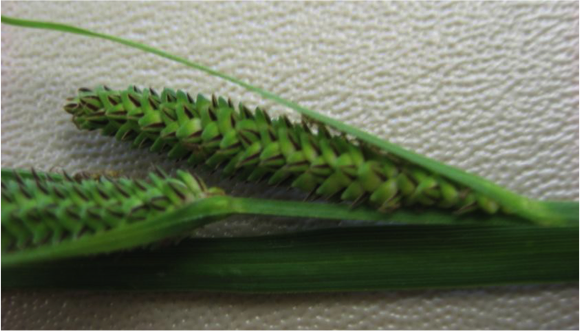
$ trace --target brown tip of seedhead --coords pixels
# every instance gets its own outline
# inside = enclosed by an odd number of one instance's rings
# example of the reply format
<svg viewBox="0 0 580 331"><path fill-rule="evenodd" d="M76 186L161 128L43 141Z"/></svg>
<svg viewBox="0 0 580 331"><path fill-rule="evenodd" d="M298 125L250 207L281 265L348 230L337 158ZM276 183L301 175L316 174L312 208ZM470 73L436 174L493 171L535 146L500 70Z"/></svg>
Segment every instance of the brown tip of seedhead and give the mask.
<svg viewBox="0 0 580 331"><path fill-rule="evenodd" d="M150 105L152 109L157 110L158 105L155 102L151 96L150 95L148 99L149 105Z"/></svg>
<svg viewBox="0 0 580 331"><path fill-rule="evenodd" d="M322 124L318 124L318 132L326 138L327 138L331 137L330 133L326 125Z"/></svg>
<svg viewBox="0 0 580 331"><path fill-rule="evenodd" d="M212 121L217 121L217 117L212 108L209 108L208 111L208 113Z"/></svg>
<svg viewBox="0 0 580 331"><path fill-rule="evenodd" d="M64 109L67 113L74 114L77 109L79 108L79 104L77 103L69 103L64 106Z"/></svg>
<svg viewBox="0 0 580 331"><path fill-rule="evenodd" d="M317 185L313 190L309 192L307 196L303 199L304 202L314 200L316 197L316 192L318 189L319 185Z"/></svg>
<svg viewBox="0 0 580 331"><path fill-rule="evenodd" d="M63 231L58 240L60 242L64 241L69 235L70 234L66 231Z"/></svg>
<svg viewBox="0 0 580 331"><path fill-rule="evenodd" d="M143 191L147 191L146 187L145 187L141 181L141 180L138 179L134 181L135 186L141 190Z"/></svg>
<svg viewBox="0 0 580 331"><path fill-rule="evenodd" d="M15 179L18 183L18 184L23 185L24 185L24 183L22 178L18 172L17 171L13 171Z"/></svg>
<svg viewBox="0 0 580 331"><path fill-rule="evenodd" d="M298 150L300 149L300 145L298 143L294 138L292 134L289 134L288 136L289 140L292 144L295 149Z"/></svg>
<svg viewBox="0 0 580 331"><path fill-rule="evenodd" d="M366 192L365 192L354 200L350 205L349 208L352 209L353 209L359 206L371 196Z"/></svg>
<svg viewBox="0 0 580 331"><path fill-rule="evenodd" d="M201 187L202 191L206 191L207 189L207 188L203 180L194 172L190 172L190 173L197 182L200 187Z"/></svg>
<svg viewBox="0 0 580 331"><path fill-rule="evenodd" d="M90 173L82 172L76 173L73 175L73 179L78 183L80 184L84 181L82 180L90 179L91 177Z"/></svg>
<svg viewBox="0 0 580 331"><path fill-rule="evenodd" d="M253 116L251 112L245 105L241 105L241 109L240 110L245 113L244 114L246 118L252 118Z"/></svg>
<svg viewBox="0 0 580 331"><path fill-rule="evenodd" d="M107 91L111 91L113 90L106 85L103 85L103 89Z"/></svg>
<svg viewBox="0 0 580 331"><path fill-rule="evenodd" d="M156 165L154 168L154 172L160 176L161 178L166 179L168 178L167 174L158 166Z"/></svg>
<svg viewBox="0 0 580 331"><path fill-rule="evenodd" d="M165 126L166 125L162 122L158 122L160 123L155 123L144 126L143 127L143 128L148 129L153 129L164 128Z"/></svg>
<svg viewBox="0 0 580 331"><path fill-rule="evenodd" d="M133 88L133 90L137 93L141 93L141 91L138 87L134 85Z"/></svg>
<svg viewBox="0 0 580 331"><path fill-rule="evenodd" d="M265 119L266 119L267 123L270 124L271 124L271 119L269 115L266 111L262 111Z"/></svg>
<svg viewBox="0 0 580 331"><path fill-rule="evenodd" d="M80 215L73 210L72 207L67 207L65 210L67 215L71 218L77 221L81 221Z"/></svg>
<svg viewBox="0 0 580 331"><path fill-rule="evenodd" d="M150 93L151 94L158 97L158 93L154 89L150 87L149 89Z"/></svg>
<svg viewBox="0 0 580 331"><path fill-rule="evenodd" d="M128 216L131 217L132 215L140 210L144 209L148 209L150 208L149 206L145 204L142 204L135 207L130 210Z"/></svg>
<svg viewBox="0 0 580 331"><path fill-rule="evenodd" d="M64 199L65 197L65 196L55 185L53 188L54 193L61 199Z"/></svg>
<svg viewBox="0 0 580 331"><path fill-rule="evenodd" d="M139 144L138 148L142 148L147 142L148 144L148 139L143 139Z"/></svg>
<svg viewBox="0 0 580 331"><path fill-rule="evenodd" d="M475 201L474 203L464 206L457 210L453 212L453 214L458 215L464 214L472 211L476 209L476 206Z"/></svg>
<svg viewBox="0 0 580 331"><path fill-rule="evenodd" d="M80 119L76 116L73 116L72 120L71 120L75 126L78 130L82 130L83 129L81 124L80 124L78 119Z"/></svg>
<svg viewBox="0 0 580 331"><path fill-rule="evenodd" d="M75 182L73 178L64 170L62 172L64 176L67 181L75 183L73 182Z"/></svg>
<svg viewBox="0 0 580 331"><path fill-rule="evenodd" d="M103 219L102 218L100 214L96 211L96 208L92 207L87 210L88 215L92 218L99 220Z"/></svg>
<svg viewBox="0 0 580 331"><path fill-rule="evenodd" d="M103 109L99 111L97 111L91 114L91 116L88 116L87 119L90 120L100 120L100 117L106 115L106 111Z"/></svg>
<svg viewBox="0 0 580 331"><path fill-rule="evenodd" d="M121 142L122 141L128 140L132 132L131 130L127 130L123 135L121 138Z"/></svg>
<svg viewBox="0 0 580 331"><path fill-rule="evenodd" d="M254 160L260 156L260 153L256 153L240 161L236 166L236 168L239 168L245 166L245 165L253 160Z"/></svg>
<svg viewBox="0 0 580 331"><path fill-rule="evenodd" d="M88 93L93 91L92 90L88 88L84 87L82 87L77 90L80 92Z"/></svg>
<svg viewBox="0 0 580 331"><path fill-rule="evenodd" d="M85 103L87 102L83 103L84 106L88 108L94 112L98 111L99 110L99 106L98 108L97 106L90 103Z"/></svg>
<svg viewBox="0 0 580 331"><path fill-rule="evenodd" d="M87 226L83 225L79 231L80 232L77 232L76 236L78 237L82 237L85 233L89 231L89 228Z"/></svg>
<svg viewBox="0 0 580 331"><path fill-rule="evenodd" d="M185 106L184 104L183 108L185 113L187 117L191 119L192 118L194 117L193 113L186 104Z"/></svg>
<svg viewBox="0 0 580 331"><path fill-rule="evenodd" d="M121 116L125 116L129 113L127 111L123 110L119 110L111 113L112 115ZM125 123L125 119L121 120L117 120L117 122L121 123Z"/></svg>
<svg viewBox="0 0 580 331"><path fill-rule="evenodd" d="M273 127L268 127L267 131L269 135L271 140L276 142L277 138L272 128Z"/></svg>
<svg viewBox="0 0 580 331"><path fill-rule="evenodd" d="M179 189L176 185L176 184L172 182L168 182L168 184L173 191L177 194L182 201L185 201L186 199L186 197Z"/></svg>
<svg viewBox="0 0 580 331"><path fill-rule="evenodd" d="M55 170L56 166L54 166L50 168L48 173L46 177L47 179L47 181L54 182L56 181L53 176L49 175L51 174L49 173L56 172Z"/></svg>
<svg viewBox="0 0 580 331"><path fill-rule="evenodd" d="M281 119L284 121L287 127L292 127L292 123L286 115L282 115Z"/></svg>
<svg viewBox="0 0 580 331"><path fill-rule="evenodd" d="M109 195L104 192L99 186L96 186L97 190L97 191L102 198L106 200L109 200L110 199Z"/></svg>
<svg viewBox="0 0 580 331"><path fill-rule="evenodd" d="M106 211L110 214L119 218L121 218L125 215L123 213L116 211L110 208L106 208Z"/></svg>
<svg viewBox="0 0 580 331"><path fill-rule="evenodd" d="M110 95L108 96L107 97L108 101L114 106L115 106L119 103Z"/></svg>
<svg viewBox="0 0 580 331"><path fill-rule="evenodd" d="M190 94L188 93L186 93L186 96L189 102L193 104L194 102L194 101Z"/></svg>
<svg viewBox="0 0 580 331"><path fill-rule="evenodd" d="M161 211L165 210L165 207L154 204L159 201L159 202L164 201L168 202L169 200L167 197L162 195L163 196L157 196L152 198L147 201L147 204L153 208Z"/></svg>
<svg viewBox="0 0 580 331"><path fill-rule="evenodd" d="M128 94L128 96L130 100L135 106L139 108L140 106L141 108L141 103L134 97L130 94Z"/></svg>
<svg viewBox="0 0 580 331"><path fill-rule="evenodd" d="M34 168L35 167L31 167L30 169L33 177L36 181L39 181L40 179L37 173Z"/></svg>
<svg viewBox="0 0 580 331"><path fill-rule="evenodd" d="M29 199L32 199L32 195L26 190L24 186L21 185L19 186L20 190L25 197Z"/></svg>
<svg viewBox="0 0 580 331"><path fill-rule="evenodd" d="M340 197L341 197L343 193L346 189L346 187L344 188L339 190L334 193L326 198L327 200L331 202L335 202L337 203L342 201Z"/></svg>
<svg viewBox="0 0 580 331"><path fill-rule="evenodd" d="M49 195L48 189L39 181L36 181L36 184L37 186L44 194Z"/></svg>
<svg viewBox="0 0 580 331"><path fill-rule="evenodd" d="M130 196L120 185L120 184L116 182L118 181L110 180L111 182L115 187L124 197L129 198Z"/></svg>
<svg viewBox="0 0 580 331"><path fill-rule="evenodd" d="M85 194L85 193L81 191L78 187L78 186L74 185L76 186L73 186L73 189L83 200L88 201L89 201L89 199Z"/></svg>
<svg viewBox="0 0 580 331"><path fill-rule="evenodd" d="M176 118L172 116L168 110L168 108L164 107L162 109L163 114L164 114L172 120L175 121L176 119Z"/></svg>
<svg viewBox="0 0 580 331"><path fill-rule="evenodd" d="M250 131L248 130L242 130L239 135L240 139L242 139L247 145L251 145L252 143L252 141L242 133L245 131Z"/></svg>
<svg viewBox="0 0 580 331"><path fill-rule="evenodd" d="M26 213L26 217L37 223L40 223L42 220L40 216L39 215L38 209L34 208L32 209L31 209Z"/></svg>
<svg viewBox="0 0 580 331"><path fill-rule="evenodd" d="M301 122L302 127L307 134L308 134L312 133L310 128L309 127L308 123L307 123L304 121Z"/></svg>

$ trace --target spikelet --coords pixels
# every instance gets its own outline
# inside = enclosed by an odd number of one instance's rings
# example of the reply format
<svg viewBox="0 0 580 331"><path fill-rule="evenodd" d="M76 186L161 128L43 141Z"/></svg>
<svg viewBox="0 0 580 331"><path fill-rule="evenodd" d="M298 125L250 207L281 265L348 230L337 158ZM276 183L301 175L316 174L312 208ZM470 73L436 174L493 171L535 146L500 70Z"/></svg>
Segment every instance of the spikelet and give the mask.
<svg viewBox="0 0 580 331"><path fill-rule="evenodd" d="M50 174L39 174L33 171L33 178L21 178L16 172L13 180L2 180L2 204L1 216L2 252L11 252L39 248L75 240L121 227L126 227L132 224L149 220L189 203L222 192L215 188L208 189L202 181L193 175L179 170L176 177L169 178L158 169L157 174L151 173L148 180L111 179L103 176L97 180L65 175L63 181L55 180Z"/></svg>
<svg viewBox="0 0 580 331"><path fill-rule="evenodd" d="M431 206L451 209L458 213L481 210L494 215L500 208L499 204L487 197L422 168L385 153L365 144L347 139L344 135L332 135L325 126L318 124L293 124L285 116L272 120L265 111L257 107L253 113L240 103L236 110L231 100L213 97L209 100L199 94L195 101L187 92L164 89L160 95L152 89L141 90L133 85L125 90L114 91L104 86L92 90L82 87L76 96L63 108L73 116L73 121L79 129L94 130L100 129L106 135L113 135L120 140L132 140L135 147L149 146L151 151L160 152L167 150L170 158L178 159L187 158L191 164L204 164L212 168L223 166L223 174L227 176L238 175L242 178L252 181L267 179L269 184L276 185L288 182L293 186L313 195L349 201L354 205L365 202L385 211L404 206Z"/></svg>

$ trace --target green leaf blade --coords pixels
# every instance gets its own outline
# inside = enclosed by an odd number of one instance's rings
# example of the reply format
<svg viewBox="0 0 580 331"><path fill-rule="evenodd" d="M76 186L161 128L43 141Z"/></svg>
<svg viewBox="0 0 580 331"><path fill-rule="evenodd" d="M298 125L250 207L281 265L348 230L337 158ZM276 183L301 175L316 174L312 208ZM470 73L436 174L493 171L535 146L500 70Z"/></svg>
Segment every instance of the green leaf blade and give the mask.
<svg viewBox="0 0 580 331"><path fill-rule="evenodd" d="M328 229L292 234L244 238L193 239L176 246L150 251L138 251L113 256L30 265L3 269L2 288L50 288L104 290L182 290L265 293L380 290L431 288L449 288L531 283L574 283L578 281L578 227L544 228L537 227L417 226L389 226Z"/></svg>

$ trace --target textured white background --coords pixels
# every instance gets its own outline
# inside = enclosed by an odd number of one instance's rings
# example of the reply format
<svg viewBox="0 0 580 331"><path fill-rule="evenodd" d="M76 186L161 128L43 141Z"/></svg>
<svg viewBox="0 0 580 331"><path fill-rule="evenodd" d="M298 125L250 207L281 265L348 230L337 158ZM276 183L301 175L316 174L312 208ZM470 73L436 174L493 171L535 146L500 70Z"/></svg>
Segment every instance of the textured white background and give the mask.
<svg viewBox="0 0 580 331"><path fill-rule="evenodd" d="M308 107L364 129L411 149L488 178L522 194L541 199L578 200L578 3L117 3L2 3L3 15L63 22L140 41L202 63L272 91ZM578 285L492 288L479 290L251 296L245 295L184 293L152 294L2 291L2 328L513 328L578 328ZM71 170L118 170L130 175L139 175L156 163L168 168L179 166L142 150L127 151L127 145L93 133L77 132L61 105L80 87L102 84L121 89L131 84L161 88L165 86L208 94L218 93L247 104L264 106L276 114L285 110L241 89L155 56L107 42L59 33L2 26L2 166ZM327 223L241 219L207 229L199 235L253 234L312 228ZM237 185L232 192L252 193L263 187Z"/></svg>

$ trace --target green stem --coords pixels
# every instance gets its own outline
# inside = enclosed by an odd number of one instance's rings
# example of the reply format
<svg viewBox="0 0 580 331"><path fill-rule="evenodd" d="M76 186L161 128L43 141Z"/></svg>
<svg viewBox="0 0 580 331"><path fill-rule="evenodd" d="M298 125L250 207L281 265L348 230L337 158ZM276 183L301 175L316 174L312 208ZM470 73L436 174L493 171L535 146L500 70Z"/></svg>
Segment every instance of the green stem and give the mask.
<svg viewBox="0 0 580 331"><path fill-rule="evenodd" d="M96 290L189 290L274 293L291 292L352 291L463 287L532 283L576 283L578 279L578 227L544 228L539 227L415 226L329 229L283 235L244 238L192 239L175 246L99 257L3 268L2 289L25 288L41 289L50 288Z"/></svg>
<svg viewBox="0 0 580 331"><path fill-rule="evenodd" d="M311 203L292 201L272 200L249 198L232 198L231 206L236 213L272 216L279 216L329 219L370 221L392 223L396 224L455 225L474 224L486 226L495 225L533 225L528 221L515 216L497 215L488 215L483 213L453 214L448 211L432 208L422 209L397 209L391 212L379 212L370 208L361 207L353 208L344 204L340 205L323 203Z"/></svg>

